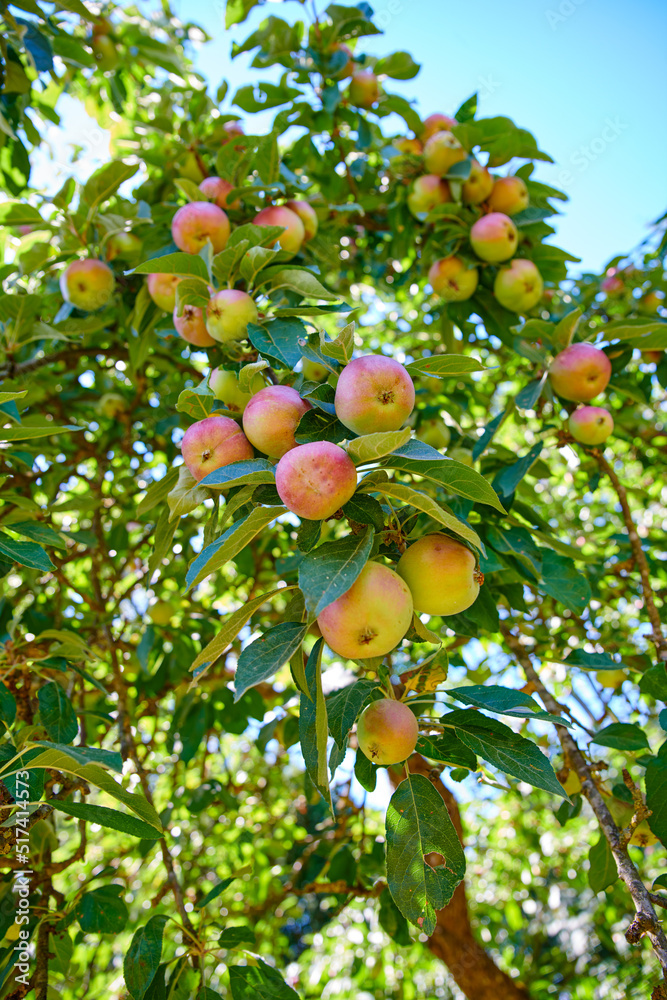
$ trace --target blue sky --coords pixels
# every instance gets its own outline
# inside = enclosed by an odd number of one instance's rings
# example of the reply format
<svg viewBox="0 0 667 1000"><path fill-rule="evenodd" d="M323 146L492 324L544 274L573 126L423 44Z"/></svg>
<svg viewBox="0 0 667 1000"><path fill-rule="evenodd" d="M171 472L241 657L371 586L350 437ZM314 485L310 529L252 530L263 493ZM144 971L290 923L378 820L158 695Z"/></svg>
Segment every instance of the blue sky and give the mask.
<svg viewBox="0 0 667 1000"><path fill-rule="evenodd" d="M361 40L356 49L376 56L406 48L423 67L413 81L389 81L390 88L417 102L419 113L452 112L475 90L480 94L480 115L506 115L535 134L542 149L551 154L556 164L539 165L536 177L567 190L571 200L563 207L556 242L583 259L575 268L598 269L614 254L629 251L649 234L649 225L667 209L667 114L667 61L663 53L667 32L667 4L662 0L640 0L632 5L615 0L514 0L509 4L480 0L473 5L433 0L380 0L372 5L386 34ZM240 41L270 13L293 21L311 9L293 0L267 4L253 11L246 23L224 31L224 0L174 0L173 8L182 19L202 24L214 40L194 52L196 65L215 89L224 77L231 83L224 109L237 112L230 104L235 88L269 75L249 68L251 56L230 60L231 41Z"/></svg>

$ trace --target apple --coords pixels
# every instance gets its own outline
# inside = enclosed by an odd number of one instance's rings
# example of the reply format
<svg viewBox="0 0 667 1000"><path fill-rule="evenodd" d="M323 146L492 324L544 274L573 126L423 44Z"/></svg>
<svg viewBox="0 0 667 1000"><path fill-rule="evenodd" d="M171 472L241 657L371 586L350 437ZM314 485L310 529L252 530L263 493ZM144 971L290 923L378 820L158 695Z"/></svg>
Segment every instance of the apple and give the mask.
<svg viewBox="0 0 667 1000"><path fill-rule="evenodd" d="M478 272L476 268L467 266L459 257L451 256L434 261L428 272L428 280L436 294L445 302L463 301L469 299L475 292L478 282Z"/></svg>
<svg viewBox="0 0 667 1000"><path fill-rule="evenodd" d="M258 316L258 310L252 297L242 290L230 289L224 289L213 295L208 303L206 317L206 328L210 336L216 341L224 343L229 341L243 339L248 336L248 323L256 323Z"/></svg>
<svg viewBox="0 0 667 1000"><path fill-rule="evenodd" d="M254 455L253 448L235 420L224 416L210 416L190 426L182 439L181 448L185 464L195 479L199 481L216 469L237 462L252 459Z"/></svg>
<svg viewBox="0 0 667 1000"><path fill-rule="evenodd" d="M423 151L422 143L416 138L401 137L393 140L393 146L404 154L421 155Z"/></svg>
<svg viewBox="0 0 667 1000"><path fill-rule="evenodd" d="M243 426L246 436L257 449L272 458L280 458L291 449L297 447L295 433L302 416L312 408L310 403L300 397L298 392L290 386L280 385L271 385L257 392L248 403L243 414Z"/></svg>
<svg viewBox="0 0 667 1000"><path fill-rule="evenodd" d="M173 312L176 305L176 288L180 281L183 280L180 276L174 274L160 273L152 273L147 276L147 286L149 294L155 304L161 309L166 312Z"/></svg>
<svg viewBox="0 0 667 1000"><path fill-rule="evenodd" d="M234 189L235 185L225 179L215 176L210 176L202 180L199 185L199 189L205 197L222 209L237 210L241 204L240 199L236 199L229 205L227 201L227 195Z"/></svg>
<svg viewBox="0 0 667 1000"><path fill-rule="evenodd" d="M474 223L470 231L470 240L474 251L481 260L492 263L496 263L509 259L516 251L518 243L518 231L511 219L505 214L494 212L483 216Z"/></svg>
<svg viewBox="0 0 667 1000"><path fill-rule="evenodd" d="M585 406L577 409L570 415L568 423L569 431L576 441L589 446L595 446L603 443L613 431L614 423L612 415L605 408L590 406Z"/></svg>
<svg viewBox="0 0 667 1000"><path fill-rule="evenodd" d="M235 372L218 368L213 369L209 377L209 385L217 399L224 403L227 409L242 414L253 395L265 388L266 384L260 372L256 373L250 380L250 392L244 392L240 389L238 376Z"/></svg>
<svg viewBox="0 0 667 1000"><path fill-rule="evenodd" d="M216 341L209 335L204 321L202 309L193 305L186 304L181 315L178 315L177 306L173 312L173 321L175 329L182 338L193 345L201 347L209 347L215 345Z"/></svg>
<svg viewBox="0 0 667 1000"><path fill-rule="evenodd" d="M464 203L475 205L485 201L489 196L494 185L494 179L486 167L481 166L477 160L473 158L470 175L467 180L462 184L462 199Z"/></svg>
<svg viewBox="0 0 667 1000"><path fill-rule="evenodd" d="M209 241L212 245L214 254L224 250L230 234L230 224L226 213L216 205L209 202L192 202L181 207L174 215L171 227L172 237L179 249L188 253L197 254Z"/></svg>
<svg viewBox="0 0 667 1000"><path fill-rule="evenodd" d="M280 226L284 228L284 232L270 242L268 246L275 247L278 243L281 249L292 255L298 253L306 238L305 228L300 216L285 205L267 207L259 212L252 221L256 226Z"/></svg>
<svg viewBox="0 0 667 1000"><path fill-rule="evenodd" d="M415 216L428 213L437 206L451 201L450 189L448 183L438 176L426 174L416 178L407 199L409 210Z"/></svg>
<svg viewBox="0 0 667 1000"><path fill-rule="evenodd" d="M220 145L224 145L232 139L241 136L245 135L243 127L240 121L236 120L228 120L222 125L223 135L220 141Z"/></svg>
<svg viewBox="0 0 667 1000"><path fill-rule="evenodd" d="M297 446L287 451L280 459L276 468L276 489L285 506L299 517L311 520L324 520L335 514L355 493L357 485L357 476L354 464L344 449L328 441L318 441Z"/></svg>
<svg viewBox="0 0 667 1000"><path fill-rule="evenodd" d="M451 132L443 131L438 131L425 142L423 154L425 166L427 173L442 176L446 174L454 164L465 159L467 155L460 143Z"/></svg>
<svg viewBox="0 0 667 1000"><path fill-rule="evenodd" d="M106 244L106 257L109 262L117 258L132 262L138 260L142 250L142 241L137 235L130 232L123 231L112 235L108 240Z"/></svg>
<svg viewBox="0 0 667 1000"><path fill-rule="evenodd" d="M521 178L514 176L496 178L488 202L491 212L499 212L509 216L517 214L527 208L529 201L528 191L525 183Z"/></svg>
<svg viewBox="0 0 667 1000"><path fill-rule="evenodd" d="M353 585L340 597L321 612L317 620L326 643L334 653L349 659L362 659L386 655L402 640L412 621L413 603L409 588L397 573L383 564L376 562L368 562Z"/></svg>
<svg viewBox="0 0 667 1000"><path fill-rule="evenodd" d="M432 615L448 616L463 612L473 604L478 595L483 576L476 568L476 557L465 545L440 532L426 535L408 547L399 560L397 571L410 588L416 611Z"/></svg>
<svg viewBox="0 0 667 1000"><path fill-rule="evenodd" d="M323 364L304 358L302 360L302 369L305 381L321 382L327 380L330 374L330 370Z"/></svg>
<svg viewBox="0 0 667 1000"><path fill-rule="evenodd" d="M539 301L543 292L543 281L539 271L533 262L525 259L515 258L505 267L499 269L494 282L494 294L501 305L507 309L520 313L524 313L533 308Z"/></svg>
<svg viewBox="0 0 667 1000"><path fill-rule="evenodd" d="M93 37L90 43L97 66L102 72L112 72L118 65L120 60L116 44L109 35L99 34Z"/></svg>
<svg viewBox="0 0 667 1000"><path fill-rule="evenodd" d="M610 268L606 273L605 277L602 281L600 287L603 292L610 298L617 298L621 296L625 290L625 283L622 277L617 272L616 268Z"/></svg>
<svg viewBox="0 0 667 1000"><path fill-rule="evenodd" d="M451 433L447 425L441 419L431 418L422 421L417 429L416 434L418 439L434 448L439 450L446 449L450 442Z"/></svg>
<svg viewBox="0 0 667 1000"><path fill-rule="evenodd" d="M305 243L315 236L318 230L318 218L313 208L307 201L301 200L291 200L286 203L286 207L300 218L304 227L305 234L304 241Z"/></svg>
<svg viewBox="0 0 667 1000"><path fill-rule="evenodd" d="M159 600L148 608L148 614L153 624L160 626L165 626L169 625L174 614L175 610L171 603L163 600Z"/></svg>
<svg viewBox="0 0 667 1000"><path fill-rule="evenodd" d="M352 76L355 71L356 65L353 58L352 50L346 45L342 43L334 43L330 48L330 53L343 52L347 57L347 62L343 65L341 69L332 71L327 71L326 75L330 76L336 79L344 79L347 77Z"/></svg>
<svg viewBox="0 0 667 1000"><path fill-rule="evenodd" d="M642 297L639 302L638 310L642 315L656 315L660 307L665 305L665 293L657 290L651 290Z"/></svg>
<svg viewBox="0 0 667 1000"><path fill-rule="evenodd" d="M399 763L409 758L415 749L419 734L417 719L407 704L394 699L384 698L372 702L363 711L357 723L357 736L359 748L369 760L378 765L390 765Z"/></svg>
<svg viewBox="0 0 667 1000"><path fill-rule="evenodd" d="M450 131L457 123L456 119L441 113L435 113L428 116L423 122L422 141L426 141L431 136L439 131Z"/></svg>
<svg viewBox="0 0 667 1000"><path fill-rule="evenodd" d="M129 408L129 403L127 399L118 393L109 392L102 395L97 405L98 411L105 417L111 419L116 419L123 414L128 412Z"/></svg>
<svg viewBox="0 0 667 1000"><path fill-rule="evenodd" d="M377 432L398 430L412 413L415 401L415 391L413 382L405 367L393 359L380 355L367 355L353 360L342 370L336 387L334 404L337 417L347 428L360 435Z"/></svg>
<svg viewBox="0 0 667 1000"><path fill-rule="evenodd" d="M379 99L380 93L378 80L374 73L370 70L358 70L352 74L351 81L349 86L348 97L350 103L355 106L368 109L372 107Z"/></svg>
<svg viewBox="0 0 667 1000"><path fill-rule="evenodd" d="M60 276L60 290L66 302L83 311L91 312L103 307L110 301L115 285L115 279L113 273L105 262L92 258L88 259L73 261Z"/></svg>
<svg viewBox="0 0 667 1000"><path fill-rule="evenodd" d="M609 381L612 370L611 362L604 352L587 343L573 343L556 356L550 365L549 376L554 392L566 400L578 402L588 402L605 389Z"/></svg>
<svg viewBox="0 0 667 1000"><path fill-rule="evenodd" d="M601 686L608 689L615 689L621 686L623 682L627 679L627 674L622 668L617 670L602 670L595 672L596 679Z"/></svg>

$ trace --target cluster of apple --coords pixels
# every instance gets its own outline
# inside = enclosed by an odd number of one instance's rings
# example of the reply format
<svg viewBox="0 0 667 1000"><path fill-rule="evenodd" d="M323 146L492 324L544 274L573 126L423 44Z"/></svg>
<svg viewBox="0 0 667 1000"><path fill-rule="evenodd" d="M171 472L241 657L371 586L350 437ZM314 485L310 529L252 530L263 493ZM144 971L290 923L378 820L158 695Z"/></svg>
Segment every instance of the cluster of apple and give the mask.
<svg viewBox="0 0 667 1000"><path fill-rule="evenodd" d="M587 403L605 389L610 379L612 368L609 358L603 351L584 341L572 344L555 357L549 369L549 378L554 392L562 398L572 402ZM613 431L614 425L613 417L605 408L594 406L580 406L570 415L568 424L569 430L575 440L587 446L596 446L603 443Z"/></svg>
<svg viewBox="0 0 667 1000"><path fill-rule="evenodd" d="M529 196L525 182L518 176L496 177L473 157L469 176L461 185L461 199L463 204L485 212L471 227L469 237L473 252L482 263L497 265L510 261L497 271L494 282L494 294L502 306L515 312L525 313L537 304L543 294L543 280L533 261L513 257L518 248L518 230L511 217L528 208ZM440 205L453 201L452 192L446 176L455 164L464 160L468 154L451 130L458 123L454 119L439 112L426 118L420 138L398 140L396 145L402 152L422 156L425 172L413 181L408 197L408 206L414 217L421 218ZM447 303L468 300L475 292L479 279L478 266L469 266L460 256L453 255L434 261L429 270L428 279L435 292Z"/></svg>

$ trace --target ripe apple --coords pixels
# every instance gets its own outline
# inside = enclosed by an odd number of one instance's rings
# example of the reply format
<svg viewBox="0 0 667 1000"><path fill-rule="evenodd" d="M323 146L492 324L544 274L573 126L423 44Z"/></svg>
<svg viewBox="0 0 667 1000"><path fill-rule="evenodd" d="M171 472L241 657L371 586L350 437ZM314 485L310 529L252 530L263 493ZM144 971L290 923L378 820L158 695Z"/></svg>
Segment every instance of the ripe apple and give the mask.
<svg viewBox="0 0 667 1000"><path fill-rule="evenodd" d="M105 262L91 258L73 261L60 276L60 289L64 299L73 306L84 311L91 312L103 307L109 302L114 291L115 281L113 273Z"/></svg>
<svg viewBox="0 0 667 1000"><path fill-rule="evenodd" d="M179 249L187 253L196 254L210 241L215 254L221 252L225 247L230 234L230 224L226 213L216 205L209 202L193 202L181 207L174 215L171 227L172 237Z"/></svg>
<svg viewBox="0 0 667 1000"><path fill-rule="evenodd" d="M489 197L494 185L494 179L486 167L481 166L477 160L473 158L469 177L462 186L462 199L464 203L475 205L482 203Z"/></svg>
<svg viewBox="0 0 667 1000"><path fill-rule="evenodd" d="M503 213L508 216L512 216L524 210L529 205L529 194L525 183L521 178L514 176L496 178L488 202L491 211Z"/></svg>
<svg viewBox="0 0 667 1000"><path fill-rule="evenodd" d="M507 215L497 212L493 212L483 216L474 223L470 232L470 239L473 249L479 258L487 262L496 263L509 259L516 251L518 243L518 231L511 219Z"/></svg>
<svg viewBox="0 0 667 1000"><path fill-rule="evenodd" d="M345 658L360 659L385 655L395 648L407 631L412 621L413 603L409 588L397 573L381 563L369 562L365 566L352 587L320 613L317 620L325 641L332 651Z"/></svg>
<svg viewBox="0 0 667 1000"><path fill-rule="evenodd" d="M280 248L292 255L298 253L306 238L305 228L300 216L285 205L267 207L259 212L252 221L256 226L281 226L285 231L267 245L274 248L279 242Z"/></svg>
<svg viewBox="0 0 667 1000"><path fill-rule="evenodd" d="M120 59L116 45L112 38L104 34L98 34L93 37L90 44L93 52L93 55L99 69L104 72L111 72L118 66Z"/></svg>
<svg viewBox="0 0 667 1000"><path fill-rule="evenodd" d="M421 155L423 151L422 143L416 138L401 137L393 140L393 146L404 154Z"/></svg>
<svg viewBox="0 0 667 1000"><path fill-rule="evenodd" d="M138 260L142 250L142 241L136 234L123 231L112 235L108 240L106 244L106 257L109 262L117 258L132 262Z"/></svg>
<svg viewBox="0 0 667 1000"><path fill-rule="evenodd" d="M209 385L217 399L224 403L228 410L242 414L253 395L267 386L260 372L258 372L250 379L250 392L244 392L240 389L238 376L234 371L230 371L217 367L211 373L209 377Z"/></svg>
<svg viewBox="0 0 667 1000"><path fill-rule="evenodd" d="M243 127L240 121L236 120L228 120L222 126L223 135L220 141L220 145L224 145L232 139L241 136L245 135Z"/></svg>
<svg viewBox="0 0 667 1000"><path fill-rule="evenodd" d="M601 444L610 436L614 428L613 416L605 408L590 406L583 406L574 411L569 418L568 424L569 430L575 440L585 445L594 446Z"/></svg>
<svg viewBox="0 0 667 1000"><path fill-rule="evenodd" d="M321 382L328 379L330 372L326 366L303 357L302 362L302 369L305 381Z"/></svg>
<svg viewBox="0 0 667 1000"><path fill-rule="evenodd" d="M422 421L417 429L416 434L418 439L434 448L439 450L446 449L450 442L451 436L449 428L441 419L431 418Z"/></svg>
<svg viewBox="0 0 667 1000"><path fill-rule="evenodd" d="M310 520L321 520L329 518L351 499L356 490L357 480L356 468L344 449L326 440L296 446L282 456L276 468L276 489L286 507L300 517Z"/></svg>
<svg viewBox="0 0 667 1000"><path fill-rule="evenodd" d="M441 113L435 113L428 116L423 122L422 141L424 142L432 135L439 131L450 131L457 123L456 119Z"/></svg>
<svg viewBox="0 0 667 1000"><path fill-rule="evenodd" d="M507 309L520 313L524 313L533 308L539 301L543 292L543 281L539 271L533 262L525 259L516 258L511 260L508 266L499 269L494 282L494 294L501 305Z"/></svg>
<svg viewBox="0 0 667 1000"><path fill-rule="evenodd" d="M391 765L404 761L414 752L419 734L417 719L407 704L393 699L385 698L373 702L364 709L357 723L357 737L359 747L367 758L377 765Z"/></svg>
<svg viewBox="0 0 667 1000"><path fill-rule="evenodd" d="M452 256L434 261L428 272L428 280L436 294L445 302L463 301L469 299L475 292L478 282L478 272L476 268L469 268L459 257Z"/></svg>
<svg viewBox="0 0 667 1000"><path fill-rule="evenodd" d="M161 309L166 312L173 312L176 305L176 287L182 279L179 275L161 273L152 273L147 276L147 286L149 294L155 304Z"/></svg>
<svg viewBox="0 0 667 1000"><path fill-rule="evenodd" d="M664 351L656 349L649 349L641 351L641 352L646 362L652 362L657 365L661 362L664 356Z"/></svg>
<svg viewBox="0 0 667 1000"><path fill-rule="evenodd" d="M250 442L260 451L272 458L280 458L291 449L298 447L294 436L299 423L303 415L312 408L310 403L300 397L298 392L290 386L280 385L271 385L257 392L248 403L243 414L243 428Z"/></svg>
<svg viewBox="0 0 667 1000"><path fill-rule="evenodd" d="M337 383L334 402L336 414L342 423L356 434L398 430L412 413L415 401L415 389L411 378L403 365L391 358L380 355L367 355L351 361L343 370Z"/></svg>
<svg viewBox="0 0 667 1000"><path fill-rule="evenodd" d="M216 341L209 335L204 321L202 309L193 305L186 304L180 317L175 306L173 313L173 321L175 329L183 339L193 345L201 347L209 347L215 345Z"/></svg>
<svg viewBox="0 0 667 1000"><path fill-rule="evenodd" d="M190 426L183 437L181 447L184 461L194 478L199 481L216 469L237 462L252 459L254 454L252 446L233 418L222 416L210 416Z"/></svg>
<svg viewBox="0 0 667 1000"><path fill-rule="evenodd" d="M573 343L556 356L550 366L549 376L553 390L558 395L567 400L578 402L588 402L605 389L610 379L612 368L610 360L604 352L587 343Z"/></svg>
<svg viewBox="0 0 667 1000"><path fill-rule="evenodd" d="M205 197L222 209L237 210L241 204L240 199L236 199L230 204L228 204L227 197L236 185L224 179L216 176L210 176L202 180L199 185L199 189Z"/></svg>
<svg viewBox="0 0 667 1000"><path fill-rule="evenodd" d="M256 323L258 316L258 310L252 297L242 290L230 289L224 289L212 296L208 303L206 317L206 328L209 334L215 340L222 343L246 338L248 334L248 323Z"/></svg>
<svg viewBox="0 0 667 1000"><path fill-rule="evenodd" d="M313 208L308 201L300 200L291 200L286 203L286 207L297 215L301 219L305 233L304 242L307 242L315 236L318 230L318 218Z"/></svg>
<svg viewBox="0 0 667 1000"><path fill-rule="evenodd" d="M415 179L407 199L409 210L415 216L428 213L437 206L452 201L448 183L438 176L429 174L421 176Z"/></svg>
<svg viewBox="0 0 667 1000"><path fill-rule="evenodd" d="M349 86L348 97L350 103L355 106L369 109L379 100L380 93L378 80L374 73L370 70L358 70L352 74L351 81Z"/></svg>
<svg viewBox="0 0 667 1000"><path fill-rule="evenodd" d="M427 140L424 146L424 162L427 173L442 176L446 174L454 164L466 158L466 152L453 134L446 131L438 131Z"/></svg>
<svg viewBox="0 0 667 1000"><path fill-rule="evenodd" d="M398 563L397 571L409 586L416 611L432 615L448 616L464 611L472 605L478 596L483 577L476 568L475 556L469 549L459 542L441 533L433 533L422 537L407 548Z"/></svg>

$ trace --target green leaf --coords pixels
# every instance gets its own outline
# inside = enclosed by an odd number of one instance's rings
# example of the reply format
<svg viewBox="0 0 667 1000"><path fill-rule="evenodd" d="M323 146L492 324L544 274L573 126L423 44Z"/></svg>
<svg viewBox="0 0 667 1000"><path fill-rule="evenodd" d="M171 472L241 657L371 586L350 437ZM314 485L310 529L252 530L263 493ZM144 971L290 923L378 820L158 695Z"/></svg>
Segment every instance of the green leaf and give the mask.
<svg viewBox="0 0 667 1000"><path fill-rule="evenodd" d="M485 366L475 358L459 354L446 355L435 355L419 359L407 365L406 368L409 373L441 378L466 376L474 372L487 370Z"/></svg>
<svg viewBox="0 0 667 1000"><path fill-rule="evenodd" d="M167 498L170 514L170 521L190 512L202 504L209 496L208 492L199 485L185 464L179 467L178 481L168 493Z"/></svg>
<svg viewBox="0 0 667 1000"><path fill-rule="evenodd" d="M37 439L49 436L55 436L65 431L69 432L78 431L82 431L84 427L45 425L36 425L24 424L24 425L6 428L0 428L0 441L11 442Z"/></svg>
<svg viewBox="0 0 667 1000"><path fill-rule="evenodd" d="M470 750L507 774L564 798L568 797L557 779L549 760L533 742L520 736L508 727L472 709L451 711L438 719L445 727L454 726L455 734Z"/></svg>
<svg viewBox="0 0 667 1000"><path fill-rule="evenodd" d="M434 520L465 540L479 551L484 551L484 546L476 532L453 514L445 510L436 502L430 496L405 485L391 481L374 487L370 485L369 490L397 499L426 513Z"/></svg>
<svg viewBox="0 0 667 1000"><path fill-rule="evenodd" d="M238 660L235 682L236 689L234 701L238 701L248 689L269 678L281 669L289 661L304 639L308 626L297 622L285 622L270 629L244 648Z"/></svg>
<svg viewBox="0 0 667 1000"><path fill-rule="evenodd" d="M17 707L16 698L7 687L4 682L0 682L0 720L10 727L15 720Z"/></svg>
<svg viewBox="0 0 667 1000"><path fill-rule="evenodd" d="M333 808L330 792L327 759L327 740L328 736L327 707L322 690L321 661L324 644L323 638L319 638L314 645L308 657L305 670L307 693L300 693L299 726L299 740L307 772L333 814Z"/></svg>
<svg viewBox="0 0 667 1000"><path fill-rule="evenodd" d="M5 534L0 534L0 553L11 561L28 568L42 571L46 571L55 568L49 557L42 547L36 543L17 540Z"/></svg>
<svg viewBox="0 0 667 1000"><path fill-rule="evenodd" d="M0 207L0 225L7 226L18 226L27 225L40 226L48 229L50 225L43 220L38 210L29 204L22 202L5 202ZM17 394L13 394L12 398L16 398Z"/></svg>
<svg viewBox="0 0 667 1000"><path fill-rule="evenodd" d="M591 846L588 853L589 863L588 881L593 892L598 893L614 884L618 878L618 873L612 852L606 837L601 833L597 843Z"/></svg>
<svg viewBox="0 0 667 1000"><path fill-rule="evenodd" d="M141 274L160 273L177 275L186 277L191 276L200 278L208 282L209 276L205 261L199 255L180 252L175 252L159 257L153 258L137 266L132 273Z"/></svg>
<svg viewBox="0 0 667 1000"><path fill-rule="evenodd" d="M163 478L151 484L146 491L137 508L137 515L140 516L146 513L165 500L167 496L178 480L179 476L179 469L175 468L170 470Z"/></svg>
<svg viewBox="0 0 667 1000"><path fill-rule="evenodd" d="M412 56L407 51L399 51L378 60L374 67L373 72L377 75L385 75L393 79L405 80L413 78L419 73L421 66L413 60Z"/></svg>
<svg viewBox="0 0 667 1000"><path fill-rule="evenodd" d="M577 308L567 314L556 326L551 337L554 347L558 350L563 350L571 343L582 316L582 310Z"/></svg>
<svg viewBox="0 0 667 1000"><path fill-rule="evenodd" d="M119 774L123 774L123 763L121 753L94 747L78 746L74 747L70 745L56 743L49 741L35 741L34 746L46 749L59 751L75 761L83 765L94 763L114 771Z"/></svg>
<svg viewBox="0 0 667 1000"><path fill-rule="evenodd" d="M638 725L626 723L612 723L593 736L590 740L598 745L605 746L625 752L644 752L650 749L646 735Z"/></svg>
<svg viewBox="0 0 667 1000"><path fill-rule="evenodd" d="M253 346L259 351L261 355L269 358L279 367L293 369L301 358L301 351L299 347L299 339L305 340L307 335L305 327L301 320L294 318L269 320L262 327L252 323L248 324L248 337Z"/></svg>
<svg viewBox="0 0 667 1000"><path fill-rule="evenodd" d="M139 164L129 164L116 160L106 164L95 171L86 182L82 192L82 200L91 210L107 200L117 191L121 184L136 174L139 168Z"/></svg>
<svg viewBox="0 0 667 1000"><path fill-rule="evenodd" d="M74 709L66 693L58 683L50 682L39 689L38 700L41 721L50 738L56 742L68 744L75 738L78 732L78 725Z"/></svg>
<svg viewBox="0 0 667 1000"><path fill-rule="evenodd" d="M402 914L429 937L436 927L436 911L441 909L450 901L457 886L463 879L466 867L464 854L443 799L424 775L409 773L407 778L399 784L390 801L386 818L387 866L387 883L393 899ZM436 852L443 856L443 864L433 868L425 862L425 855Z"/></svg>
<svg viewBox="0 0 667 1000"><path fill-rule="evenodd" d="M222 880L202 898L200 902L195 905L195 909L200 910L202 909L215 899L219 897L233 882L244 874L249 873L252 869L251 865L247 865L235 872L235 874Z"/></svg>
<svg viewBox="0 0 667 1000"><path fill-rule="evenodd" d="M348 445L347 452L356 465L368 462L373 462L387 455L406 443L411 438L411 428L407 427L398 431L372 433L355 438Z"/></svg>
<svg viewBox="0 0 667 1000"><path fill-rule="evenodd" d="M326 700L329 731L338 746L342 748L345 744L347 737L361 710L369 700L373 692L380 689L377 681L362 678L341 689L330 693Z"/></svg>
<svg viewBox="0 0 667 1000"><path fill-rule="evenodd" d="M41 544L59 548L66 548L66 543L60 535L47 525L37 521L12 521L7 526L10 530Z"/></svg>
<svg viewBox="0 0 667 1000"><path fill-rule="evenodd" d="M256 935L249 927L243 926L232 926L230 927L225 927L222 933L216 943L218 948L231 949L239 945L249 945L254 948L256 941Z"/></svg>
<svg viewBox="0 0 667 1000"><path fill-rule="evenodd" d="M618 670L623 668L624 664L614 659L611 655L606 653L588 652L580 648L576 648L569 652L567 656L560 661L567 666L573 666L588 670Z"/></svg>
<svg viewBox="0 0 667 1000"><path fill-rule="evenodd" d="M647 806L652 810L652 814L648 819L649 826L652 831L659 839L663 845L667 845L667 761L663 756L652 759L647 765L645 780Z"/></svg>
<svg viewBox="0 0 667 1000"><path fill-rule="evenodd" d="M186 574L186 582L189 589L196 587L199 583L212 573L216 571L240 552L272 521L283 514L287 513L287 507L255 507L248 516L234 523L218 538L203 550L191 563Z"/></svg>
<svg viewBox="0 0 667 1000"><path fill-rule="evenodd" d="M109 933L118 934L125 930L129 917L129 912L125 901L119 898L120 894L125 891L123 886L114 884L102 886L87 892L82 895L73 911L74 918L78 921L84 933Z"/></svg>
<svg viewBox="0 0 667 1000"><path fill-rule="evenodd" d="M229 968L231 996L233 1000L299 1000L298 994L286 984L279 973L260 959L256 959L257 964L244 966L236 965Z"/></svg>
<svg viewBox="0 0 667 1000"><path fill-rule="evenodd" d="M351 500L342 507L343 512L348 519L359 524L372 525L376 530L381 531L384 527L385 515L381 505L375 498L358 491L354 495Z"/></svg>
<svg viewBox="0 0 667 1000"><path fill-rule="evenodd" d="M497 685L488 686L472 685L459 688L449 689L446 693L461 703L470 705L508 716L530 719L537 719L550 722L572 728L572 722L560 716L556 716L544 711L532 697L520 691Z"/></svg>
<svg viewBox="0 0 667 1000"><path fill-rule="evenodd" d="M587 605L592 595L590 586L587 579L576 566L573 560L550 549L544 549L542 563L542 578L539 587L547 594L575 613L581 612Z"/></svg>
<svg viewBox="0 0 667 1000"><path fill-rule="evenodd" d="M50 803L54 809L74 817L145 840L160 839L161 833L152 826L132 816L104 806L68 800L63 801L52 799Z"/></svg>
<svg viewBox="0 0 667 1000"><path fill-rule="evenodd" d="M162 943L164 928L168 919L167 915L159 914L150 918L145 926L141 927L135 932L125 956L123 966L125 983L127 988L134 1000L142 1000L156 973L159 965L162 951Z"/></svg>
<svg viewBox="0 0 667 1000"><path fill-rule="evenodd" d="M326 289L312 272L292 267L279 268L271 273L267 278L270 290L274 291L280 288L285 288L298 294L305 298L311 298L331 302L338 301L339 297Z"/></svg>
<svg viewBox="0 0 667 1000"><path fill-rule="evenodd" d="M242 277L247 283L252 284L261 270L269 264L276 256L281 251L259 246L250 248L242 259L240 265L240 273Z"/></svg>
<svg viewBox="0 0 667 1000"><path fill-rule="evenodd" d="M259 485L264 483L275 484L275 473L274 466L265 459L256 459L229 464L213 471L201 481L200 485L213 488L228 488L248 484Z"/></svg>
<svg viewBox="0 0 667 1000"><path fill-rule="evenodd" d="M663 662L652 666L642 674L639 684L639 689L643 694L648 695L660 701L667 702L667 674Z"/></svg>
<svg viewBox="0 0 667 1000"><path fill-rule="evenodd" d="M453 492L473 501L483 503L503 513L505 510L492 486L475 470L455 461L441 457L441 461L422 462L397 456L389 456L384 462L385 466L410 474L418 475L444 486L447 491Z"/></svg>
<svg viewBox="0 0 667 1000"><path fill-rule="evenodd" d="M416 751L428 759L444 763L452 767L462 767L472 771L477 771L477 760L474 753L449 730L436 736L432 735L420 736L417 743Z"/></svg>
<svg viewBox="0 0 667 1000"><path fill-rule="evenodd" d="M299 567L299 587L303 592L307 609L311 620L317 617L321 611L347 591L354 583L364 567L370 554L374 535L373 529L370 525L362 535L350 535L342 539L325 543L305 556Z"/></svg>

